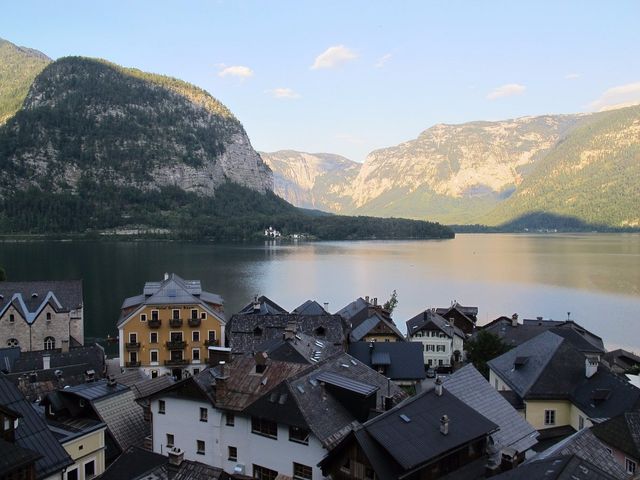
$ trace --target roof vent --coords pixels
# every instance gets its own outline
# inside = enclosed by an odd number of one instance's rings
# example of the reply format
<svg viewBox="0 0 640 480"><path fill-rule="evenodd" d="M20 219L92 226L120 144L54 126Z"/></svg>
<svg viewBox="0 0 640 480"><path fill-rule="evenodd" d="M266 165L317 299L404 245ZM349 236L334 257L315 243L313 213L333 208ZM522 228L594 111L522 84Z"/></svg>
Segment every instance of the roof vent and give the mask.
<svg viewBox="0 0 640 480"><path fill-rule="evenodd" d="M517 356L514 361L514 368L518 369L526 365L529 360L529 356Z"/></svg>
<svg viewBox="0 0 640 480"><path fill-rule="evenodd" d="M411 420L408 416L404 414L400 414L399 417L406 423L410 423L411 421Z"/></svg>
<svg viewBox="0 0 640 480"><path fill-rule="evenodd" d="M117 384L115 377L113 375L109 375L107 378L107 385L110 387L115 387Z"/></svg>
<svg viewBox="0 0 640 480"><path fill-rule="evenodd" d="M443 382L441 378L442 377L438 377L435 382L435 394L438 396L442 396L443 392Z"/></svg>
<svg viewBox="0 0 640 480"><path fill-rule="evenodd" d="M35 292L34 291L31 295L32 298L37 298L38 296L39 295Z"/></svg>
<svg viewBox="0 0 640 480"><path fill-rule="evenodd" d="M165 281L169 279L169 275L168 272L165 272L164 275L164 279Z"/></svg>
<svg viewBox="0 0 640 480"><path fill-rule="evenodd" d="M449 418L447 415L443 415L440 420L440 432L444 435L448 435L449 431Z"/></svg>

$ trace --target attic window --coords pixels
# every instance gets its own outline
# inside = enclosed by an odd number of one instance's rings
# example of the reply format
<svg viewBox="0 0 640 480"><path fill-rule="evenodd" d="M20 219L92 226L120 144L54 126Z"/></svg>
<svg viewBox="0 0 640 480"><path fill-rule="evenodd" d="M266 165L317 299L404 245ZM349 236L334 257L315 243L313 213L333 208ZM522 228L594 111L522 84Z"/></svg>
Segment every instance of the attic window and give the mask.
<svg viewBox="0 0 640 480"><path fill-rule="evenodd" d="M31 294L32 299L33 298L37 298L38 296L38 294L34 292L34 293Z"/></svg>
<svg viewBox="0 0 640 480"><path fill-rule="evenodd" d="M253 331L254 336L261 336L262 334L262 329L260 327L256 327Z"/></svg>

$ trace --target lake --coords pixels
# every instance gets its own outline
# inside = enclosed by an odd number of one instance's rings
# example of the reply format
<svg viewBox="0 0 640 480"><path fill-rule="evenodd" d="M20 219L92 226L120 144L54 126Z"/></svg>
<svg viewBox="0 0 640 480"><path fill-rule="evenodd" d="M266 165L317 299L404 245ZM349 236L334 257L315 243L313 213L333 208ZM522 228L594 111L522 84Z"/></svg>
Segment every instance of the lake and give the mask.
<svg viewBox="0 0 640 480"><path fill-rule="evenodd" d="M145 280L162 280L163 272L174 272L186 279L200 279L204 289L223 295L228 318L255 296L264 294L289 311L310 298L328 304L332 314L359 296L377 297L380 303L386 301L393 290L397 289L399 304L393 316L401 330L405 332L405 321L428 307L447 306L453 301L479 307L479 323L485 323L501 315L519 314L520 318L566 319L569 311L571 318L602 337L608 347L640 350L640 234L459 234L455 240L330 242L225 246L206 244L166 242L0 242L0 262L11 280L62 279L82 278L84 283L86 337L104 338L117 332L115 326L123 298L141 293Z"/></svg>

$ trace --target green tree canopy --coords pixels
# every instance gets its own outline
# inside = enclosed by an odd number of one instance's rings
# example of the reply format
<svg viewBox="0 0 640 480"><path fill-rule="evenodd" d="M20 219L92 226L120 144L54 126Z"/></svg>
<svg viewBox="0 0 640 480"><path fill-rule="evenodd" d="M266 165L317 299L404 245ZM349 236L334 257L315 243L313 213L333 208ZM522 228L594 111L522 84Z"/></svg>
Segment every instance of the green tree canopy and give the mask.
<svg viewBox="0 0 640 480"><path fill-rule="evenodd" d="M384 303L383 308L391 313L392 313L395 308L396 308L398 304L398 300L397 291L394 289L388 301Z"/></svg>
<svg viewBox="0 0 640 480"><path fill-rule="evenodd" d="M494 334L487 331L481 330L476 337L467 341L465 347L469 359L480 373L482 373L486 378L490 377L487 362L499 356L511 349L501 338Z"/></svg>

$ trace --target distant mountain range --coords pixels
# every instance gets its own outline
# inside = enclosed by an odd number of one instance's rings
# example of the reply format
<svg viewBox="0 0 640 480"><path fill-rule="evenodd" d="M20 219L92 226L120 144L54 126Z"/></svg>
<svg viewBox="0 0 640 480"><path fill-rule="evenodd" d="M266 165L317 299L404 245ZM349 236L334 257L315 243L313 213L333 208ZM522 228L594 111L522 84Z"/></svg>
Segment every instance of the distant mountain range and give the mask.
<svg viewBox="0 0 640 480"><path fill-rule="evenodd" d="M272 171L253 148L242 125L229 109L204 90L180 80L120 66L104 60L79 57L67 57L52 61L41 53L0 39L0 233L50 233L95 232L127 226L139 226L171 232L183 238L242 239L261 237L264 227L272 226L285 233L306 233L317 238L362 238L451 237L452 230L429 222L365 219L355 219L300 210L274 195Z"/></svg>
<svg viewBox="0 0 640 480"><path fill-rule="evenodd" d="M592 114L549 115L494 122L472 122L459 125L437 125L422 132L417 139L370 153L362 165L340 157L336 162L332 156L288 151L260 154L274 172L276 193L294 204L338 213L430 219L449 224L509 225L515 229L542 228L640 227L640 105Z"/></svg>

